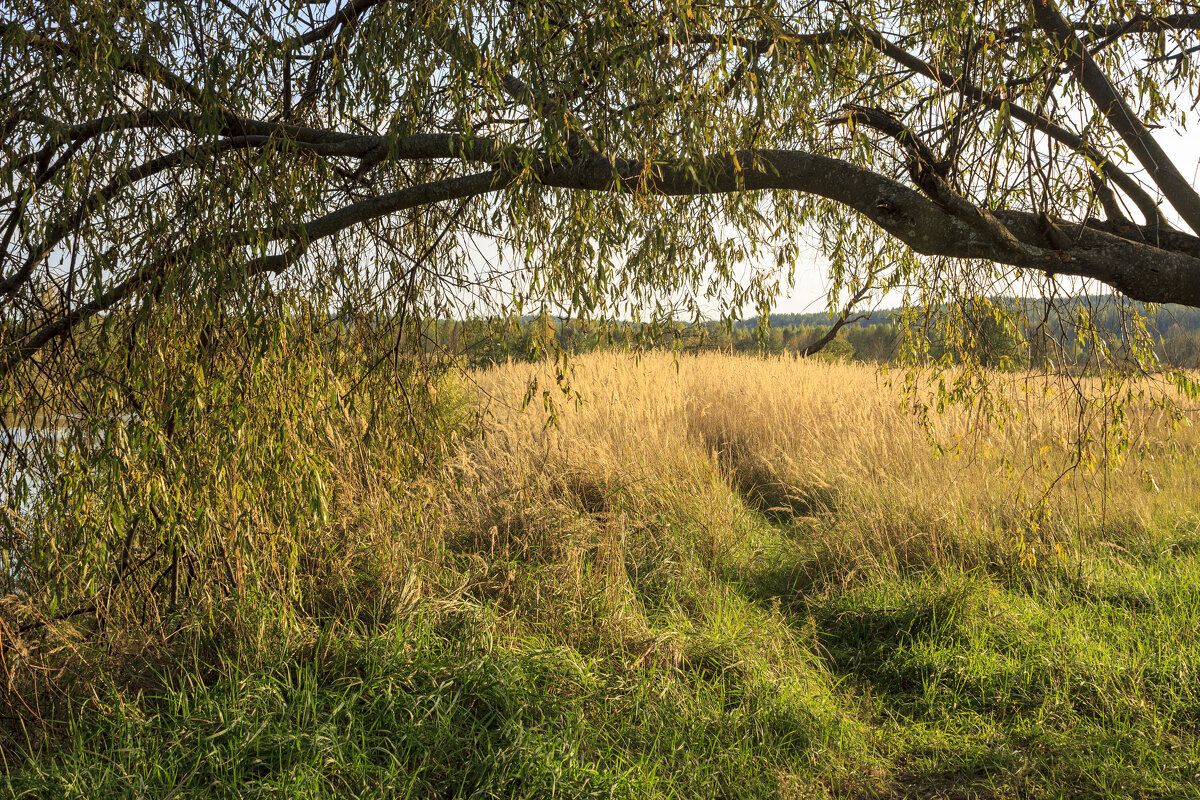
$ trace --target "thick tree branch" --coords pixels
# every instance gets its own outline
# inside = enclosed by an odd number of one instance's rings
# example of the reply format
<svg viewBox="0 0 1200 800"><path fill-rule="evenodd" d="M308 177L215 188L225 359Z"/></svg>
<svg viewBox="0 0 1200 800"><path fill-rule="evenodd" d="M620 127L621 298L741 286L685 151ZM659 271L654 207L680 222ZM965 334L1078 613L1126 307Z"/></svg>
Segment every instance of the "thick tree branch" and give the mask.
<svg viewBox="0 0 1200 800"><path fill-rule="evenodd" d="M341 27L347 25L352 25L361 17L374 7L390 0L351 0L339 8L323 23L304 34L282 42L274 42L275 46L283 50L292 50L302 48L326 39Z"/></svg>
<svg viewBox="0 0 1200 800"><path fill-rule="evenodd" d="M498 158L505 149L493 139L455 134L414 134L403 137L391 137L379 134L353 134L325 128L318 128L236 116L222 121L217 130L219 135L272 137L281 142L290 142L316 153L331 156L364 157L381 147L386 147L395 159L421 159L465 157L473 160L490 161ZM212 135L213 119L206 114L177 109L151 109L130 113L109 115L52 132L46 145L35 153L23 157L14 164L19 166L53 151L67 142L80 143L96 137L121 131L141 129L182 130L203 138Z"/></svg>
<svg viewBox="0 0 1200 800"><path fill-rule="evenodd" d="M1087 223L1088 227L1134 241L1149 244L1156 248L1200 259L1200 238L1182 231L1170 230L1165 231L1153 226L1139 226L1123 220L1099 220L1089 219Z"/></svg>
<svg viewBox="0 0 1200 800"><path fill-rule="evenodd" d="M937 82L941 87L959 94L994 111L1008 113L1015 119L1067 146L1098 166L1106 177L1123 191L1134 203L1145 217L1147 224L1170 227L1153 198L1130 176L1115 166L1107 156L1086 143L1083 138L1038 114L995 93L982 90L964 77L951 75L941 68L930 64L894 44L878 33L868 32L864 37L883 54L894 61Z"/></svg>
<svg viewBox="0 0 1200 800"><path fill-rule="evenodd" d="M678 196L762 190L798 191L820 196L852 208L920 254L986 260L1027 269L1099 280L1135 299L1153 302L1175 302L1200 306L1200 260L1184 252L1174 252L1098 229L1090 224L1053 221L1070 243L1068 250L1046 250L1045 219L1032 213L998 210L990 213L1023 247L1010 249L918 192L888 178L837 159L789 150L747 150L707 159L652 164L635 159L582 158L568 165L556 165L544 159L534 167L530 178L549 188ZM270 256L249 262L251 272L286 268L310 243L386 215L447 200L468 198L499 191L522 179L521 173L496 170L417 185L349 205L295 227L245 231L226 238L226 246L243 247L285 240L291 243L283 256ZM137 288L163 278L167 269L198 251L192 247L149 264L99 298L36 330L0 363L0 378L53 339L131 296Z"/></svg>
<svg viewBox="0 0 1200 800"><path fill-rule="evenodd" d="M735 46L753 53L761 53L776 45L807 47L828 45L843 41L858 40L865 42L889 59L911 71L934 81L940 86L994 111L1007 113L1020 122L1060 142L1096 164L1103 174L1132 200L1149 224L1170 228L1154 200L1137 181L1120 169L1104 154L1085 142L1083 138L1038 114L994 92L985 91L963 76L952 75L939 66L929 63L894 43L877 31L860 28L844 28L808 34L799 33L770 37L755 38L706 34L692 34L686 39L676 40L660 36L661 43L676 42L682 44L722 44Z"/></svg>
<svg viewBox="0 0 1200 800"><path fill-rule="evenodd" d="M1129 20L1102 24L1089 23L1085 21L1075 21L1070 23L1072 28L1076 31L1087 34L1094 38L1108 38L1130 34L1164 31L1200 31L1200 13L1154 16L1138 11Z"/></svg>
<svg viewBox="0 0 1200 800"><path fill-rule="evenodd" d="M895 139L909 153L909 170L914 183L931 199L948 212L995 242L998 246L1011 253L1014 258L1029 259L1039 257L1040 253L1021 242L984 208L977 206L962 196L950 186L942 172L937 157L919 137L893 117L879 109L854 106L848 108L847 114L835 121L861 124L879 131Z"/></svg>
<svg viewBox="0 0 1200 800"><path fill-rule="evenodd" d="M1122 138L1170 203L1194 232L1200 233L1200 195L1182 175L1151 135L1149 131L1086 50L1071 25L1050 0L1032 0L1034 15L1038 23L1063 49L1067 62L1078 74L1080 83L1113 128Z"/></svg>

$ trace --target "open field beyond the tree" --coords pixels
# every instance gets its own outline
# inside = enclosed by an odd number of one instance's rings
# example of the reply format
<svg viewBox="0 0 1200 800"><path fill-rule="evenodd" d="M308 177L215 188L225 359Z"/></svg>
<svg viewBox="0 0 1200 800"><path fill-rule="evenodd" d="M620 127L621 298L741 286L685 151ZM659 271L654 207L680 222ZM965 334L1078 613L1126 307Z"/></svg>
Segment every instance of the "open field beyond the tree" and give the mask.
<svg viewBox="0 0 1200 800"><path fill-rule="evenodd" d="M1121 434L1081 411L1072 385L1021 375L995 376L997 390L1012 405L1001 426L974 407L921 417L903 404L904 373L814 360L606 355L579 357L568 366L569 396L559 391L553 366L508 363L444 385L443 413L484 409L482 432L462 427L436 475L405 481L394 464L348 444L343 433L294 431L296 455L323 453L330 509L298 543L294 608L257 609L250 594L213 604L168 646L129 634L130 648L187 653L193 664L101 675L124 655L90 651L80 631L53 624L46 636L78 652L59 679L71 704L46 736L11 731L2 786L18 797L871 797L1193 797L1200 778L1200 438L1188 415L1176 423L1144 399L1129 400ZM216 480L211 508L220 517L240 495ZM1094 400L1103 387L1085 382L1080 389ZM52 708L53 691L28 695ZM361 430L347 410L343 429Z"/></svg>

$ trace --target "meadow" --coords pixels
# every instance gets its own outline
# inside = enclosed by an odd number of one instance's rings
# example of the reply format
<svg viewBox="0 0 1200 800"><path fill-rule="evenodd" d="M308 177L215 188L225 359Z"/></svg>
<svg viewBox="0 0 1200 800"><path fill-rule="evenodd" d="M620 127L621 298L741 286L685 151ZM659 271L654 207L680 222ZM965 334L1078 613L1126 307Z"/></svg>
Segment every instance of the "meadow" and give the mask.
<svg viewBox="0 0 1200 800"><path fill-rule="evenodd" d="M69 618L46 626L41 669L55 668L56 693L22 689L42 724L9 724L0 786L13 797L1139 797L1195 797L1200 780L1200 438L1194 411L1173 415L1153 401L1173 391L1150 382L1119 387L1016 373L992 376L990 397L938 409L937 378L925 376L906 394L904 371L810 359L606 353L545 364L509 363L448 378L439 391L441 456L413 474L411 461L362 444L371 424L345 409L339 424L293 429L295 451L322 453L325 512L287 518L309 531L291 542L290 603L277 608L248 593L213 601L164 642L144 632L98 648ZM210 480L213 514L241 520L245 484ZM10 691L22 690L21 675L8 670ZM1104 426L1120 398L1119 427Z"/></svg>

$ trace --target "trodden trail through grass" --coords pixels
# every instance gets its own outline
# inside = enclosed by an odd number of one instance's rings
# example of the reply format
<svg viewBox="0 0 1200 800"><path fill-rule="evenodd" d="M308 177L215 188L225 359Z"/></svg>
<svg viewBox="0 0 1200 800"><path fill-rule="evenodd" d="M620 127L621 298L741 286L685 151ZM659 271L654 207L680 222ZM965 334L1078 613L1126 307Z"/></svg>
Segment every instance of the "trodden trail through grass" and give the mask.
<svg viewBox="0 0 1200 800"><path fill-rule="evenodd" d="M849 365L712 356L630 358L609 354L577 359L571 381L584 403L560 402L553 427L540 401L521 407L531 378L557 393L552 369L510 364L471 375L474 402L490 409L483 433L460 442L443 478L444 514L387 534L398 548L420 544L420 557L404 559L403 600L375 590L370 613L328 615L252 654L211 647L131 681L98 680L62 715L54 734L7 748L2 788L14 797L748 797L1200 797L1200 440L1191 425L1175 426L1148 403L1129 410L1130 447L1121 461L1082 467L1053 482L1070 458L1072 428L1080 421L1069 395L1037 378L1013 379L1005 390L1019 413L1001 428L959 409L936 417L939 439L962 453L939 456L885 375Z"/></svg>

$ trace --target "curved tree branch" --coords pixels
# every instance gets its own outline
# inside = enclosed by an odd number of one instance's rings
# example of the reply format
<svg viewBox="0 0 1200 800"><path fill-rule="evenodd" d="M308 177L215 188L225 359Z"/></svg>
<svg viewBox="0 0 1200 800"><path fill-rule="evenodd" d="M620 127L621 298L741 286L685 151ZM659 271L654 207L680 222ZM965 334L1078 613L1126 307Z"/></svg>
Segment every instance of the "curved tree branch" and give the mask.
<svg viewBox="0 0 1200 800"><path fill-rule="evenodd" d="M939 86L959 94L994 111L1009 113L1013 118L1069 147L1096 165L1109 180L1120 188L1134 203L1150 225L1170 227L1154 200L1137 181L1116 166L1107 156L1086 143L1083 138L1038 114L995 93L984 91L967 79L951 75L939 67L930 64L889 41L879 33L867 33L865 38L883 54L898 63L937 82Z"/></svg>
<svg viewBox="0 0 1200 800"><path fill-rule="evenodd" d="M815 354L823 349L834 340L839 332L851 319L851 315L858 304L869 294L871 285L869 281L850 298L837 318L828 330L821 336L815 339L798 351L798 357L808 357Z"/></svg>
<svg viewBox="0 0 1200 800"><path fill-rule="evenodd" d="M765 190L800 191L847 205L919 253L934 256L983 259L1053 274L1064 274L1101 281L1138 300L1200 305L1200 260L1183 252L1174 252L1109 233L1087 223L1053 222L1070 241L1067 249L1047 249L1045 219L1027 212L997 211L992 214L1021 246L1009 247L913 189L842 160L789 150L746 150L707 159L654 164L634 159L611 160L597 155L562 166L543 160L528 177L544 186L575 190L678 196ZM236 247L290 241L286 254L255 259L242 269L254 273L287 268L311 243L365 222L404 210L497 192L523 179L520 173L496 170L420 184L348 205L295 227L247 230L226 238L224 244ZM191 246L152 263L87 305L81 306L32 333L0 363L0 378L55 338L131 296L137 288L161 279L167 270L196 250Z"/></svg>
<svg viewBox="0 0 1200 800"><path fill-rule="evenodd" d="M942 88L960 95L993 111L1007 113L1020 122L1067 146L1095 164L1110 181L1117 186L1132 200L1149 224L1166 228L1170 227L1154 200L1137 181L1119 168L1109 158L1076 134L1038 114L996 93L983 90L965 77L952 75L939 66L931 64L894 43L877 31L855 27L808 34L794 34L757 38L694 33L679 43L729 44L758 54L775 45L811 47L858 39L870 45L882 55L911 71L934 81ZM664 44L673 40L659 37Z"/></svg>
<svg viewBox="0 0 1200 800"><path fill-rule="evenodd" d="M1089 23L1085 21L1074 21L1069 24L1074 30L1098 39L1104 39L1131 34L1164 31L1200 31L1200 13L1154 16L1138 11L1128 20L1102 24Z"/></svg>
<svg viewBox="0 0 1200 800"><path fill-rule="evenodd" d="M1068 64L1078 72L1080 83L1112 127L1122 138L1170 203L1194 232L1200 233L1200 195L1182 175L1095 61L1086 51L1071 25L1050 0L1032 0L1034 15L1040 26L1063 48Z"/></svg>

